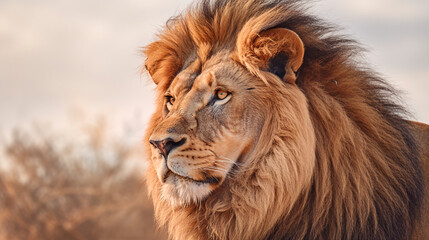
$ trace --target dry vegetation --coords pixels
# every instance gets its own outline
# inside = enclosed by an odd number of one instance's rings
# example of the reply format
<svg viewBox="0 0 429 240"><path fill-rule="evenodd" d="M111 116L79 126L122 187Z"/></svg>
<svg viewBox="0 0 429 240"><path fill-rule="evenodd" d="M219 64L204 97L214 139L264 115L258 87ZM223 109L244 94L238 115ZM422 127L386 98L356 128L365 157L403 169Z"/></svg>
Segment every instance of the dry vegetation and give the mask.
<svg viewBox="0 0 429 240"><path fill-rule="evenodd" d="M104 134L104 124L95 124L84 132L86 139L83 144L65 140L65 138L49 136L43 130L26 132L16 131L10 141L3 147L4 153L3 166L0 172L0 239L17 240L43 240L124 239L128 240L141 239L166 239L166 235L155 230L153 219L152 205L147 198L143 184L141 168L132 160L136 155L136 147L125 144L120 141L108 141Z"/></svg>

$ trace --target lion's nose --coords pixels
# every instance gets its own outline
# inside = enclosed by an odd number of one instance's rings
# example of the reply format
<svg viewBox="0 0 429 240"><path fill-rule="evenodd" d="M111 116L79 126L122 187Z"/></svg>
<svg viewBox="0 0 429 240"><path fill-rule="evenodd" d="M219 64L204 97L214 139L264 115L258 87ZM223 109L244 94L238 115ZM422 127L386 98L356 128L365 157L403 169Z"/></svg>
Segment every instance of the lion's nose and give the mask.
<svg viewBox="0 0 429 240"><path fill-rule="evenodd" d="M174 149L184 144L186 140L187 139L183 138L182 139L178 141L174 141L174 140L170 138L168 138L158 141L154 140L150 140L150 142L155 148L159 149L164 158L167 159L168 154Z"/></svg>

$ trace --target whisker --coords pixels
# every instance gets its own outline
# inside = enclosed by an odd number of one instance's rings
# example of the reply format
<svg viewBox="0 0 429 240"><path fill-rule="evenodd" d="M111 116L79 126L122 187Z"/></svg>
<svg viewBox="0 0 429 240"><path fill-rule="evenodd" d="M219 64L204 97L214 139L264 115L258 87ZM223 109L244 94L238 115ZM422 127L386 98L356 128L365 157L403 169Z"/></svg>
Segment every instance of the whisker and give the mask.
<svg viewBox="0 0 429 240"><path fill-rule="evenodd" d="M216 161L230 163L236 165L237 163L233 160L229 158L221 156L219 156L215 155L216 159Z"/></svg>
<svg viewBox="0 0 429 240"><path fill-rule="evenodd" d="M242 163L238 163L231 159L226 157L217 155L214 151L209 149L209 150L215 157L216 158L215 161L221 163L227 163L231 164L236 167L235 168L229 169L224 169L222 173L229 172L229 174L234 174L246 172L249 169L243 169L242 166L243 165ZM220 170L218 169L217 169L218 171Z"/></svg>
<svg viewBox="0 0 429 240"><path fill-rule="evenodd" d="M216 172L225 174L227 171L226 169L217 168L211 167L205 167L207 168L203 168L203 170L207 170Z"/></svg>
<svg viewBox="0 0 429 240"><path fill-rule="evenodd" d="M229 163L235 165L237 164L234 162L229 161L229 160L215 159L216 162L225 163Z"/></svg>
<svg viewBox="0 0 429 240"><path fill-rule="evenodd" d="M242 168L243 164L244 163L238 163L234 161L235 162L231 162L237 167L233 169L231 173L233 174L236 173L240 173L245 172L249 169L246 169ZM231 159L224 157L222 158L227 160L226 162L232 161ZM217 159L215 160L217 161L221 161L223 160Z"/></svg>
<svg viewBox="0 0 429 240"><path fill-rule="evenodd" d="M224 171L225 172L229 170L230 169L219 167L215 167L211 166L213 167L207 167L203 169L208 169L217 170Z"/></svg>

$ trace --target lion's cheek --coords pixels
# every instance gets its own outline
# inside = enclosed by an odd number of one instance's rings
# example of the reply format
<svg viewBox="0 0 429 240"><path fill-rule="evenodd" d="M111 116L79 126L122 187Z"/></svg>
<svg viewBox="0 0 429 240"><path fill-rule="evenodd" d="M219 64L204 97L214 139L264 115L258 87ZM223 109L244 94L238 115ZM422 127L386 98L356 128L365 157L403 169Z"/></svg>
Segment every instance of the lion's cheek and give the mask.
<svg viewBox="0 0 429 240"><path fill-rule="evenodd" d="M229 164L231 166L236 163L245 150L249 149L249 145L253 142L251 138L243 135L238 134L226 133L220 138L222 139L217 140L214 146L214 151L218 157L226 159L230 161Z"/></svg>

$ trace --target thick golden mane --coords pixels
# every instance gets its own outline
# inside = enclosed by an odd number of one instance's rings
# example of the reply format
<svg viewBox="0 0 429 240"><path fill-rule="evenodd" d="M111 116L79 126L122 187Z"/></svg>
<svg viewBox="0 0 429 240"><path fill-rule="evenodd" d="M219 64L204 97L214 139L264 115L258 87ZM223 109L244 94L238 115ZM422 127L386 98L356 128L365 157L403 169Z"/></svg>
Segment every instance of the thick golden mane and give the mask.
<svg viewBox="0 0 429 240"><path fill-rule="evenodd" d="M177 208L173 208L161 199L160 184L153 169L148 168L147 181L154 202L157 219L161 225L167 225L171 236L177 239L403 239L409 239L418 220L423 197L424 182L420 157L408 122L404 119L408 113L398 104L396 92L373 71L355 57L361 50L354 41L337 35L331 26L313 16L307 15L302 1L224 0L203 0L184 14L171 19L163 31L158 35L159 39L144 49L147 58L146 65L160 93L158 108L151 121L145 141L161 118L162 95L175 77L187 63L189 56L196 55L200 62L204 62L216 53L240 51L248 43L236 39L251 39L263 30L282 28L291 30L299 36L306 48L302 64L296 75L296 84L305 96L316 141L315 151L316 159L309 186L298 190L297 198L290 202L275 202L287 192L282 191L284 180L262 164L285 161L280 153L285 147L280 141L290 141L279 136L264 140L261 144L251 174L235 174L241 179L233 178L223 184L220 189L200 204ZM252 74L259 77L274 88L279 88L271 81L272 76L246 65L246 61L233 54L233 58ZM273 123L281 127L280 118L291 114L277 105L273 112ZM290 206L275 214L270 207L273 202ZM242 190L238 185L246 185L246 191ZM264 216L264 222L260 223L260 216Z"/></svg>

